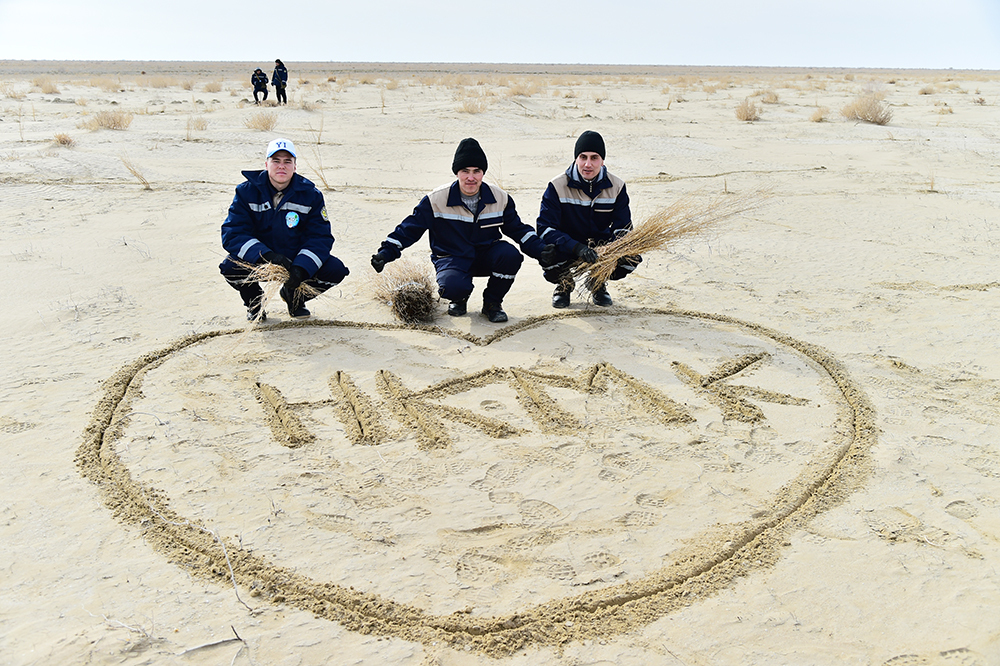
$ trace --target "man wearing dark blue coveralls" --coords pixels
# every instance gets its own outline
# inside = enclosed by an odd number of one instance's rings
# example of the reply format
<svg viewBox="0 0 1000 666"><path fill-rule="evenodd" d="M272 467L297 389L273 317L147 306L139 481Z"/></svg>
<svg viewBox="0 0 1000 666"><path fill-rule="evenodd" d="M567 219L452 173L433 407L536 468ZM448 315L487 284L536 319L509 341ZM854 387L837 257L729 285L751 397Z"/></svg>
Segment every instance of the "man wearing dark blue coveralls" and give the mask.
<svg viewBox="0 0 1000 666"><path fill-rule="evenodd" d="M251 80L253 87L253 93L255 101L255 104L259 105L261 101L258 96L261 93L263 93L263 100L266 101L268 97L268 92L267 85L268 81L266 75L261 68L257 68L252 75Z"/></svg>
<svg viewBox="0 0 1000 666"><path fill-rule="evenodd" d="M448 314L454 316L466 315L468 298L473 290L473 277L489 277L483 296L482 313L493 323L505 322L508 318L502 307L503 299L510 289L523 260L522 252L501 238L502 233L515 241L527 256L543 261L552 248L546 248L531 228L519 219L513 199L501 188L481 182L488 167L486 154L474 138L461 140L454 157L451 171L458 177L454 182L440 186L422 198L411 214L390 233L371 260L374 270L381 272L386 264L399 258L403 250L412 245L427 231L440 297L449 301Z"/></svg>
<svg viewBox="0 0 1000 666"><path fill-rule="evenodd" d="M287 69L280 59L276 59L271 83L275 87L275 91L278 104L287 104L287 99L286 90L288 74Z"/></svg>
<svg viewBox="0 0 1000 666"><path fill-rule="evenodd" d="M553 293L552 306L556 308L568 308L575 284L569 270L574 262L595 263L599 258L593 247L609 243L632 228L629 200L624 181L608 172L603 163L606 153L604 139L598 132L584 131L578 139L574 151L575 161L567 170L549 182L542 199L536 229L543 242L555 245L556 250L551 263L542 267L545 280L557 285ZM630 274L642 260L641 256L622 257L610 279L619 280ZM592 298L595 305L606 307L614 303L603 283L592 290Z"/></svg>
<svg viewBox="0 0 1000 666"><path fill-rule="evenodd" d="M324 292L344 279L350 272L341 261L330 254L334 242L323 195L311 181L296 173L296 154L294 144L286 139L275 139L268 144L264 171L242 171L246 181L238 186L221 231L223 248L230 254L220 265L220 271L230 285L239 292L246 307L248 320L267 320L261 308L263 292L258 282L247 282L251 269L246 266L267 262L287 268L289 277L279 292L293 318L308 318L310 314L303 301L313 296L303 296L298 287L304 283L311 288L312 295Z"/></svg>

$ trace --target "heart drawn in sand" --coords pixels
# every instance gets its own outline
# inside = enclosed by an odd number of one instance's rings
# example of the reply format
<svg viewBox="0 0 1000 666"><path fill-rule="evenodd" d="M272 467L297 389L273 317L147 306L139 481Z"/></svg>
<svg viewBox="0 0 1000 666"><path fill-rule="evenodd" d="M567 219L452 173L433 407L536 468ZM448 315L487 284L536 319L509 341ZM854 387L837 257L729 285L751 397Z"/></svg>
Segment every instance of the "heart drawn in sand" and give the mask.
<svg viewBox="0 0 1000 666"><path fill-rule="evenodd" d="M116 516L143 529L145 538L176 562L231 585L251 603L287 603L361 631L504 654L527 646L622 633L686 605L775 560L790 532L841 499L861 482L875 434L868 400L827 352L769 329L722 316L683 311L641 310L613 312L570 312L520 322L483 339L453 331L322 321L273 326L237 340L240 331L219 331L180 340L168 349L138 359L110 379L77 457L84 474L99 484Z"/></svg>

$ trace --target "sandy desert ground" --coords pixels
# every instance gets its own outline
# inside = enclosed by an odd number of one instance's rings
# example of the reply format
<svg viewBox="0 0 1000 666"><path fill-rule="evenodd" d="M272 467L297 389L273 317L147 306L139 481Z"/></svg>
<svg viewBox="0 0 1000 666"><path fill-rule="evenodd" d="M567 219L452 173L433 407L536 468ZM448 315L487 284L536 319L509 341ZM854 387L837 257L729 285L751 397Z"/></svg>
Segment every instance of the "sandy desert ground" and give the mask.
<svg viewBox="0 0 1000 666"><path fill-rule="evenodd" d="M0 467L0 664L567 664L987 666L1000 663L1000 357L995 326L1000 252L1000 72L323 64L291 62L288 106L253 106L249 63L0 62L0 190L5 212L0 238L4 303L0 427L5 464ZM441 306L432 327L405 327L373 293L369 255L426 191L449 180L454 147L465 136L477 137L491 159L487 179L510 191L525 222L533 223L546 182L570 165L575 137L588 128L605 135L609 170L626 179L637 222L685 196L696 205L767 192L765 203L647 258L633 277L611 285L615 307L597 310L577 294L569 311L554 311L538 265L526 261L505 304L511 322L497 327L477 312L449 319ZM297 142L299 171L323 189L347 280L313 303L313 320L296 325L272 302L269 322L248 332L239 297L219 277L219 228L243 169L262 167L265 143L278 135ZM849 120L840 111L866 95L892 113L885 125ZM735 109L748 98L763 112L758 121L739 121ZM424 260L425 240L406 253Z"/></svg>

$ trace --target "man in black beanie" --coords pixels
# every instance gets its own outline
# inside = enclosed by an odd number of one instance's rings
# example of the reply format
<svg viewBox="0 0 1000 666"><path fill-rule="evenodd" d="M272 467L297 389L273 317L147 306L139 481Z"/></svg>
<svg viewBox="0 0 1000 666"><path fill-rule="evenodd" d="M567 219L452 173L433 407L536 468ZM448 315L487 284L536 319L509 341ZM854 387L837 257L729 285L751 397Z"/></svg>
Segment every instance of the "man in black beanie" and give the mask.
<svg viewBox="0 0 1000 666"><path fill-rule="evenodd" d="M542 266L545 279L556 285L552 300L553 308L567 308L570 303L570 294L576 285L568 269L577 261L592 263L599 259L594 247L608 243L632 228L629 200L624 181L608 172L604 164L606 153L603 137L595 131L585 131L577 139L574 150L575 161L568 169L550 182L543 195L536 229L543 242L556 245L551 263ZM632 272L643 259L637 255L621 259L610 280L622 279ZM595 305L606 307L614 304L605 285L598 285L591 294Z"/></svg>
<svg viewBox="0 0 1000 666"><path fill-rule="evenodd" d="M488 167L486 154L474 138L466 138L461 141L455 153L451 170L457 177L455 181L441 186L424 196L410 215L391 232L370 261L374 269L380 273L386 264L400 257L402 250L414 244L427 230L440 297L449 301L448 314L454 316L466 315L468 298L473 290L473 277L489 277L483 296L482 313L493 323L505 322L508 318L502 307L503 298L510 289L523 260L522 252L501 238L501 232L516 242L527 256L540 260L546 248L532 229L519 219L513 199L501 188L481 182Z"/></svg>

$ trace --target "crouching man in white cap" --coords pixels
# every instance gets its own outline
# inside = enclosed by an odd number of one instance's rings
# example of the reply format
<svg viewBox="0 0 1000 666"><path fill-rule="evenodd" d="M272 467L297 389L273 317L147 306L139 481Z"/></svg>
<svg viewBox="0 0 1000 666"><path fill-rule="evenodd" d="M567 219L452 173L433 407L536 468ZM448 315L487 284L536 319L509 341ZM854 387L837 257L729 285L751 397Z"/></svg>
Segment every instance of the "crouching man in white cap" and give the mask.
<svg viewBox="0 0 1000 666"><path fill-rule="evenodd" d="M527 256L543 261L554 249L543 244L532 228L521 221L516 211L513 199L503 189L482 182L488 166L486 154L474 138L461 140L451 166L457 180L439 187L423 197L412 213L391 232L370 261L374 269L381 273L386 263L399 259L402 251L416 242L427 231L440 297L449 301L448 315L461 316L467 313L467 301L473 289L473 277L489 277L483 296L482 313L493 323L507 322L508 318L502 307L502 300L512 286L524 258L518 249L501 238L501 233L515 241Z"/></svg>
<svg viewBox="0 0 1000 666"><path fill-rule="evenodd" d="M247 179L237 187L226 219L221 228L222 244L229 255L220 265L220 271L230 285L239 292L246 307L248 320L266 320L266 314L260 310L263 292L258 282L246 282L251 270L245 264L260 264L266 262L282 266L288 270L289 278L281 288L280 294L292 318L308 318L311 314L304 304L305 300L338 284L350 273L347 267L331 253L334 241L323 195L311 181L296 173L296 154L294 144L286 139L275 139L267 145L264 171L248 170L241 173ZM311 287L311 295L303 297L296 289L304 283Z"/></svg>

